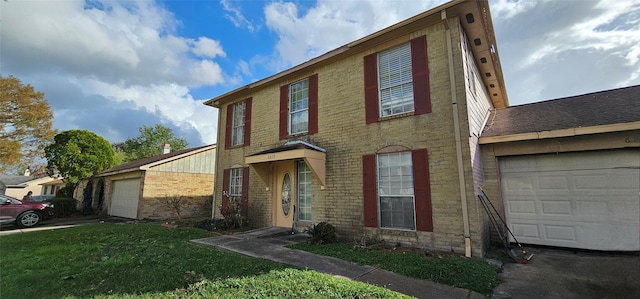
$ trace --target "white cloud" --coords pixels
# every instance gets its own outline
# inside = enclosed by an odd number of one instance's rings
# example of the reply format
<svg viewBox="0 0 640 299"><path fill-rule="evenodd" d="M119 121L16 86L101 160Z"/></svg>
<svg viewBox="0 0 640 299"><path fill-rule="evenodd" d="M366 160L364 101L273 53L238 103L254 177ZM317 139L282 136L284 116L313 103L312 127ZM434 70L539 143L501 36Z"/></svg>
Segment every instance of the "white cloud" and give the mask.
<svg viewBox="0 0 640 299"><path fill-rule="evenodd" d="M591 0L579 1L509 1L497 0L490 3L510 103L516 104L562 97L632 85L640 83L640 3L636 1L595 1Z"/></svg>
<svg viewBox="0 0 640 299"><path fill-rule="evenodd" d="M338 47L388 26L420 13L446 1L442 0L426 1L343 1L319 0L314 7L302 11L294 2L273 2L267 5L264 10L267 27L278 34L278 41L276 45L275 54L277 60L276 69L282 69L305 61L323 54Z"/></svg>
<svg viewBox="0 0 640 299"><path fill-rule="evenodd" d="M214 58L218 56L225 57L226 55L219 41L213 40L206 37L201 37L196 41L191 42L194 46L192 52L196 55L202 57L210 58Z"/></svg>
<svg viewBox="0 0 640 299"><path fill-rule="evenodd" d="M259 30L260 26L255 25L245 17L239 8L235 7L227 0L221 0L220 2L223 7L225 11L229 12L229 14L225 14L225 17L233 23L235 27L241 28L243 27L247 29L252 32Z"/></svg>
<svg viewBox="0 0 640 299"><path fill-rule="evenodd" d="M226 75L215 59L226 55L219 41L206 37L192 39L176 35L175 28L179 22L171 12L150 1L107 1L99 2L69 1L0 1L0 18L2 22L0 33L0 60L3 74L12 74L44 92L56 116L65 115L54 122L61 128L75 128L82 124L99 125L86 120L106 117L103 113L107 102L134 110L126 113L140 113L142 117L154 121L162 120L181 128L197 128L205 143L215 142L212 132L216 130L215 109L206 107L189 94L190 88L224 84ZM77 110L81 105L86 111L82 113L72 113L74 104ZM60 84L49 84L46 78L57 78ZM103 128L104 134L114 135L111 128ZM94 107L83 105L82 101L90 102Z"/></svg>

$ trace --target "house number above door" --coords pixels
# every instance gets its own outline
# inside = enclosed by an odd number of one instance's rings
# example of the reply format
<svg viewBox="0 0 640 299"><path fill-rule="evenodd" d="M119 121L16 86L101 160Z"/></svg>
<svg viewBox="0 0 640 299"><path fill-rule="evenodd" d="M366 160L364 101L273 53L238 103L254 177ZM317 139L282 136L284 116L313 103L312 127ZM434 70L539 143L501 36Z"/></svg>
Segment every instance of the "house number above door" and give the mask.
<svg viewBox="0 0 640 299"><path fill-rule="evenodd" d="M284 176L283 180L282 189L282 206L283 212L285 216L289 216L288 215L290 211L291 199L291 181L290 177L288 173L287 172Z"/></svg>

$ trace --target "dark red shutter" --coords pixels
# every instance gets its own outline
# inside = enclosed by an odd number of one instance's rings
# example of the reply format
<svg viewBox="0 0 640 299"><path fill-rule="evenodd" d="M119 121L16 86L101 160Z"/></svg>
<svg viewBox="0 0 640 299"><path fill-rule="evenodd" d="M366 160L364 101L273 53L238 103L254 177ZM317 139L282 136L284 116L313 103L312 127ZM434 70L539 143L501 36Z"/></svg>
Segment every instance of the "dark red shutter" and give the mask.
<svg viewBox="0 0 640 299"><path fill-rule="evenodd" d="M428 64L427 51L427 43L426 36L421 36L411 40L411 47L412 67L413 81L414 103L415 115L431 113L431 107Z"/></svg>
<svg viewBox="0 0 640 299"><path fill-rule="evenodd" d="M247 215L248 210L249 188L249 167L244 167L242 170L242 193L241 206L241 210L244 215Z"/></svg>
<svg viewBox="0 0 640 299"><path fill-rule="evenodd" d="M308 106L309 104L308 111L308 134L310 135L314 134L318 132L318 75L314 73L309 79L308 93L309 101Z"/></svg>
<svg viewBox="0 0 640 299"><path fill-rule="evenodd" d="M379 104L378 81L377 56L377 53L364 56L364 87L366 122L368 124L376 122L379 120Z"/></svg>
<svg viewBox="0 0 640 299"><path fill-rule="evenodd" d="M249 146L250 144L251 122L252 102L252 98L249 98L245 100L245 113L244 132L244 136L243 145L245 146Z"/></svg>
<svg viewBox="0 0 640 299"><path fill-rule="evenodd" d="M280 115L279 124L279 139L282 140L286 139L288 136L288 114L289 94L288 96L289 90L289 85L285 85L280 87L280 106L279 117Z"/></svg>
<svg viewBox="0 0 640 299"><path fill-rule="evenodd" d="M377 196L376 187L377 183L376 168L376 157L375 153L370 155L365 155L362 157L363 169L363 194L364 200L363 204L364 216L364 227L378 227L378 215Z"/></svg>
<svg viewBox="0 0 640 299"><path fill-rule="evenodd" d="M229 200L228 193L229 195L230 175L230 169L224 169L223 172L222 188L221 201L221 214L224 216L228 215L229 205Z"/></svg>
<svg viewBox="0 0 640 299"><path fill-rule="evenodd" d="M412 157L413 173L416 216L416 229L419 231L433 231L432 209L430 189L429 167L428 160L428 153L426 149L412 150Z"/></svg>
<svg viewBox="0 0 640 299"><path fill-rule="evenodd" d="M231 104L227 106L226 110L227 109L225 137L225 149L230 149L231 147L232 131L233 119L232 121L233 115L233 110L234 106L235 105Z"/></svg>

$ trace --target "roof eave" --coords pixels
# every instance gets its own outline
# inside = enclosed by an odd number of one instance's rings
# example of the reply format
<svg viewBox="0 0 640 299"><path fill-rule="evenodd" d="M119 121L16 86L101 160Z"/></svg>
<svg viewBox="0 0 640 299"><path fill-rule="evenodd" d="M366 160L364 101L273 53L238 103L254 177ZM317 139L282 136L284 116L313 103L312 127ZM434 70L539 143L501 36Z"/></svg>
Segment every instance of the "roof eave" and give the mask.
<svg viewBox="0 0 640 299"><path fill-rule="evenodd" d="M479 142L481 144L492 144L518 141L535 140L568 137L595 134L616 132L634 130L640 130L640 121L636 122L632 122L602 125L573 128L536 132L531 132L515 134L503 135L484 137L480 137Z"/></svg>
<svg viewBox="0 0 640 299"><path fill-rule="evenodd" d="M485 43L481 46L473 47L474 55L479 64L481 50L492 52L490 56L491 63L484 63L482 80L488 87L493 82L497 90L489 90L494 107L508 107L508 101L502 73L498 56L494 32L490 14L488 1L468 0L454 0L431 9L410 18L340 47L308 61L276 74L205 101L204 104L212 107L219 108L229 101L237 100L249 96L253 89L260 87L271 82L304 72L314 67L318 67L332 62L342 57L365 50L368 46L382 43L396 37L397 35L411 32L416 24L422 26L440 23L440 12L448 11L447 15L455 16L465 12L469 9L473 10L481 21L483 31L479 31ZM462 21L464 29L468 31L468 26ZM491 77L483 76L488 72L492 73Z"/></svg>

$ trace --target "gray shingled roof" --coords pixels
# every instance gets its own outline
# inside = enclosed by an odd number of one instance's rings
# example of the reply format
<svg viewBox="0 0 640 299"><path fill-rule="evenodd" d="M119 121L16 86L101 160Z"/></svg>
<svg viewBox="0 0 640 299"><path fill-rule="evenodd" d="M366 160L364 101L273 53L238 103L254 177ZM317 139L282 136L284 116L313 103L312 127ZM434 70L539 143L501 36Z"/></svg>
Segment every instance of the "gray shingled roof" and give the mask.
<svg viewBox="0 0 640 299"><path fill-rule="evenodd" d="M7 186L14 186L25 185L26 187L25 183L38 179L37 177L31 176L22 176L24 175L16 176L12 176L1 174L0 175L0 181L1 181Z"/></svg>
<svg viewBox="0 0 640 299"><path fill-rule="evenodd" d="M556 130L633 122L640 122L640 85L628 87L592 93L528 104L497 109L492 112L482 133L482 137L500 136Z"/></svg>
<svg viewBox="0 0 640 299"><path fill-rule="evenodd" d="M167 154L163 154L156 156L150 157L132 161L127 163L115 166L105 171L101 172L101 174L126 171L132 171L137 169L148 164L150 164L175 157L180 155L201 149L212 145L206 145L198 147L179 150Z"/></svg>

